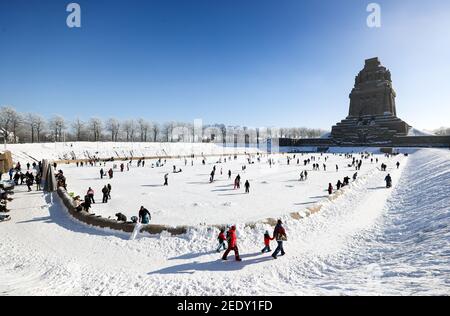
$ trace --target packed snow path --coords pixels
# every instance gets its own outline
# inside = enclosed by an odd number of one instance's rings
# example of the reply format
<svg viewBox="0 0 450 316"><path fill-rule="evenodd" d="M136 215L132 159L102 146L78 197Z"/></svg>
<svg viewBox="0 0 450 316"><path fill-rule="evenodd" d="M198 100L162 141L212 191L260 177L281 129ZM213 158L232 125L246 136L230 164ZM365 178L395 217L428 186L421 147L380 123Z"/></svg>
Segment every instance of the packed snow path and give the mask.
<svg viewBox="0 0 450 316"><path fill-rule="evenodd" d="M384 188L385 173L375 172L364 180L357 183L340 198L325 205L319 213L300 221L288 220L286 224L289 240L285 246L288 255L275 260L258 252L262 247L262 233L270 227L261 226L256 229L239 229L238 241L244 262L238 263L233 261L221 262L218 254L212 251L216 246L216 232L199 228L180 238L167 236L142 237L130 242L127 235L113 235L86 227L71 220L56 199L36 193L19 192L11 205L13 220L0 225L1 238L0 243L0 294L7 294L154 295L174 294L183 295L229 295L246 294L250 295L355 294L450 294L450 191L450 152L443 150L421 150L403 161L399 171L391 163L387 169L393 175L394 187L391 191Z"/></svg>

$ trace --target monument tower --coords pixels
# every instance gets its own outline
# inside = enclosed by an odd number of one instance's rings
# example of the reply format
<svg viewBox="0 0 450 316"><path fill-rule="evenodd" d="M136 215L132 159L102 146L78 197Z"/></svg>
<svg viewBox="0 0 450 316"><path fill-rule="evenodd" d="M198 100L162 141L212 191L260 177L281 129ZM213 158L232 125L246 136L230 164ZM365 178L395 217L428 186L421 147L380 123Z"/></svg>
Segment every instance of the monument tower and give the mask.
<svg viewBox="0 0 450 316"><path fill-rule="evenodd" d="M382 66L378 58L373 58L365 61L364 69L356 76L355 85L350 95L350 104L348 117L333 127L331 137L335 143L343 145L358 145L381 144L391 142L394 136L407 136L411 126L397 117L396 105L395 102L396 94L393 88L392 83L391 74L389 70Z"/></svg>

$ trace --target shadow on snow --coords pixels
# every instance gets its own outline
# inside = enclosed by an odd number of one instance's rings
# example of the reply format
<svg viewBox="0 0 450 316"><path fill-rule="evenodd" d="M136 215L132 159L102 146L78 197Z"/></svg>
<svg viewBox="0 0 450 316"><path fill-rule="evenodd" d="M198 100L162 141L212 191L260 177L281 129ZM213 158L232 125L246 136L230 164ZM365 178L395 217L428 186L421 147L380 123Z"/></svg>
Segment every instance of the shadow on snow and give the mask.
<svg viewBox="0 0 450 316"><path fill-rule="evenodd" d="M240 262L235 262L233 252L231 252L227 262L219 259L213 261L205 262L199 262L187 263L168 267L148 273L148 275L159 274L193 274L197 271L223 272L230 271L236 271L241 270L247 266L252 265L259 264L265 262L274 260L270 255L264 256L259 252L252 254L247 254L240 257L244 260ZM205 255L205 253L198 255Z"/></svg>

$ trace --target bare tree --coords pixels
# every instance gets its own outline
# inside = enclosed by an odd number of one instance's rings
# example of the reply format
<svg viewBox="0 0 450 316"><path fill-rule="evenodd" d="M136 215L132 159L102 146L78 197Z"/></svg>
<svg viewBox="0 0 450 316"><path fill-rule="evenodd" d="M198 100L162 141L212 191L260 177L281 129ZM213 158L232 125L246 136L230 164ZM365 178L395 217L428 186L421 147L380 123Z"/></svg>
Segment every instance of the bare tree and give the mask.
<svg viewBox="0 0 450 316"><path fill-rule="evenodd" d="M150 124L145 120L141 118L137 122L139 126L140 132L140 138L141 142L147 142L147 140L148 132L150 128Z"/></svg>
<svg viewBox="0 0 450 316"><path fill-rule="evenodd" d="M256 140L257 148L261 147L260 146L260 128L256 128L255 132L256 134Z"/></svg>
<svg viewBox="0 0 450 316"><path fill-rule="evenodd" d="M52 131L54 139L54 141L59 142L61 142L63 134L66 128L66 123L63 117L58 115L56 115L51 118L49 122L49 126Z"/></svg>
<svg viewBox="0 0 450 316"><path fill-rule="evenodd" d="M136 126L134 120L128 120L123 123L123 129L126 135L126 140L127 142L132 141L134 141L134 137L135 131Z"/></svg>
<svg viewBox="0 0 450 316"><path fill-rule="evenodd" d="M117 142L120 129L120 123L117 119L111 118L106 122L106 130L110 132L111 134L111 141L113 142Z"/></svg>
<svg viewBox="0 0 450 316"><path fill-rule="evenodd" d="M44 120L42 117L36 114L32 113L29 113L24 116L24 123L28 126L30 134L30 139L31 143L34 143L35 141L39 142L40 140L40 134L42 130L42 127Z"/></svg>
<svg viewBox="0 0 450 316"><path fill-rule="evenodd" d="M82 140L82 136L83 130L85 126L85 123L81 120L78 118L72 123L72 127L75 133L76 139L77 141L81 141Z"/></svg>
<svg viewBox="0 0 450 316"><path fill-rule="evenodd" d="M23 123L24 119L23 119L22 115L16 112L12 117L12 127L13 139L13 143L17 143L18 137L18 131L20 127Z"/></svg>
<svg viewBox="0 0 450 316"><path fill-rule="evenodd" d="M100 140L102 132L103 126L102 121L98 118L91 118L89 121L88 125L91 132L94 138L92 139L96 142Z"/></svg>
<svg viewBox="0 0 450 316"><path fill-rule="evenodd" d="M157 122L153 122L151 128L151 129L153 133L153 141L156 142L157 142L159 134L160 134L160 126Z"/></svg>
<svg viewBox="0 0 450 316"><path fill-rule="evenodd" d="M10 140L11 140L16 143L16 130L18 126L19 119L19 115L14 108L10 107L1 107L0 110L0 126L3 136L5 144L6 143Z"/></svg>
<svg viewBox="0 0 450 316"><path fill-rule="evenodd" d="M34 143L35 141L35 128L33 122L33 120L34 114L29 113L25 115L25 119L24 120L25 124L27 124L30 130L30 137L31 143Z"/></svg>
<svg viewBox="0 0 450 316"><path fill-rule="evenodd" d="M34 118L34 124L36 135L37 141L38 143L41 142L41 134L45 128L45 125L46 123L44 118L38 115L37 114Z"/></svg>
<svg viewBox="0 0 450 316"><path fill-rule="evenodd" d="M174 122L168 122L164 124L162 130L164 137L165 135L165 140L168 142L173 142L173 130L175 125L176 127L176 123Z"/></svg>

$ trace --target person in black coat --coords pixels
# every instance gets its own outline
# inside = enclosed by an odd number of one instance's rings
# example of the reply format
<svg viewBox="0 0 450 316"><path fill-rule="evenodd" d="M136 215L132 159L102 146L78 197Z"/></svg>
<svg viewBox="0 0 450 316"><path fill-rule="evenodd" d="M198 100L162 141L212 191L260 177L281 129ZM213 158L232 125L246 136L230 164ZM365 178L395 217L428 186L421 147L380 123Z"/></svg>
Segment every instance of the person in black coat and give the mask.
<svg viewBox="0 0 450 316"><path fill-rule="evenodd" d="M391 188L392 186L392 179L389 173L385 178L386 186L386 188Z"/></svg>
<svg viewBox="0 0 450 316"><path fill-rule="evenodd" d="M149 222L151 219L151 215L149 211L145 208L142 205L139 211L139 222L143 224L149 224Z"/></svg>
<svg viewBox="0 0 450 316"><path fill-rule="evenodd" d="M102 190L103 196L102 203L107 203L108 201L108 197L109 191L106 185L105 185L103 189Z"/></svg>
<svg viewBox="0 0 450 316"><path fill-rule="evenodd" d="M84 199L83 207L86 212L89 212L89 210L91 207L91 197L88 195L86 195Z"/></svg>

